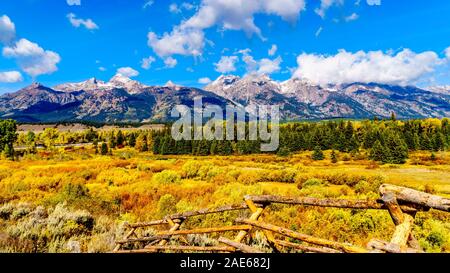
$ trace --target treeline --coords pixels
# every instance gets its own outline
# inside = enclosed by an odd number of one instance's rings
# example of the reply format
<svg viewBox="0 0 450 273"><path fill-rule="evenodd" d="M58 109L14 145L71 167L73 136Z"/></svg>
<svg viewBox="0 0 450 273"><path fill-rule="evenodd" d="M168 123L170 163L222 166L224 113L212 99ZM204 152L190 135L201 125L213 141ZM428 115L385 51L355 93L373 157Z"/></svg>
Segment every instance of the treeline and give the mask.
<svg viewBox="0 0 450 273"><path fill-rule="evenodd" d="M362 148L368 150L370 159L387 163L404 163L408 156L408 152L416 150L441 151L450 147L450 126L449 119L437 119L398 121L394 119L387 121L332 121L312 123L291 123L280 126L280 144L277 153L281 155L286 155L293 152L304 151L314 151L314 158L322 159L321 150L337 150L341 152L359 153ZM245 140L241 141L199 140L188 141L184 140L176 141L171 137L170 130L153 133L153 153L158 154L178 154L211 155L245 154L260 153L260 140L255 141Z"/></svg>
<svg viewBox="0 0 450 273"><path fill-rule="evenodd" d="M433 152L447 150L450 146L450 124L449 119L445 118L441 120L437 119L398 121L393 118L392 120L340 121L289 123L280 126L280 140L279 147L276 153L284 155L300 151L314 151L314 159L322 160L321 150L333 150L350 153L358 153L362 150L367 150L370 159L387 163L403 163L408 156L408 151L424 150ZM216 155L249 154L259 153L262 141L258 140L253 141L249 140L236 141L220 140L184 140L176 141L172 138L169 126L164 130L157 131L147 130L128 130L124 131L115 129L106 131L90 129L78 132L61 132L56 129L48 128L38 134L31 132L17 135L16 131L17 127L14 121L9 120L0 122L0 152L9 157L14 155L13 144L26 147L26 152L34 153L37 146L42 146L47 149L51 149L59 145L86 143L92 143L97 153L106 154L111 153L114 148L133 147L142 152L150 151L155 154L170 155L184 154L199 155Z"/></svg>

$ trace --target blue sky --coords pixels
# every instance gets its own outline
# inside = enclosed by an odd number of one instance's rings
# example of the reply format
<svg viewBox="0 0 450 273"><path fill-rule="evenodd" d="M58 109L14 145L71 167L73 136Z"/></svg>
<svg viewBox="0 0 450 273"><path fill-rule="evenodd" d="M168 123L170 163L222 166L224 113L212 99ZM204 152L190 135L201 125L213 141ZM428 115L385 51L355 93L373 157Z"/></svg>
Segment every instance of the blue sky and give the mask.
<svg viewBox="0 0 450 273"><path fill-rule="evenodd" d="M319 83L342 83L350 81L376 81L395 84L416 84L421 86L450 84L449 66L450 56L450 1L432 0L398 1L394 0L228 0L175 1L168 0L1 0L0 5L0 44L3 49L0 58L0 93L14 91L30 84L35 80L49 86L61 83L81 81L93 77L106 81L119 71L149 85L162 85L171 80L178 84L199 87L223 74L268 74L276 80L286 80L292 77L303 77ZM143 65L143 58L150 60L150 65Z"/></svg>

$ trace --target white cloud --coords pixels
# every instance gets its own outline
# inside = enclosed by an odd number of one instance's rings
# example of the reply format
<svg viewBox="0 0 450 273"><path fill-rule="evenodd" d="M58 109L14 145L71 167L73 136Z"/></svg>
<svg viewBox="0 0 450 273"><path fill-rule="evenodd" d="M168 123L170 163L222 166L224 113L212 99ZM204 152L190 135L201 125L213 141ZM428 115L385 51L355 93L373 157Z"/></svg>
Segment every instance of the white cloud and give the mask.
<svg viewBox="0 0 450 273"><path fill-rule="evenodd" d="M164 59L164 61L166 68L172 68L176 66L177 64L177 60L172 57L166 57L168 58Z"/></svg>
<svg viewBox="0 0 450 273"><path fill-rule="evenodd" d="M254 14L270 14L279 16L287 21L294 22L305 8L305 0L255 0L251 1L245 0L202 0L199 9L194 15L177 26L176 25L170 33L165 33L160 37L152 31L148 35L148 44L154 50L156 54L162 58L176 54L183 55L190 55L196 57L202 54L205 44L204 30L212 27L217 26L223 30L242 30L249 36L256 34L263 39L260 29L254 24Z"/></svg>
<svg viewBox="0 0 450 273"><path fill-rule="evenodd" d="M23 78L20 72L16 71L8 71L4 72L0 72L0 83L14 83L23 81Z"/></svg>
<svg viewBox="0 0 450 273"><path fill-rule="evenodd" d="M445 54L447 59L450 60L450 48L449 46L446 50L445 48Z"/></svg>
<svg viewBox="0 0 450 273"><path fill-rule="evenodd" d="M195 8L196 7L192 4L187 2L184 2L180 5L179 5L175 3L170 4L169 7L169 11L172 13L177 14L182 12L182 9L187 10L191 10Z"/></svg>
<svg viewBox="0 0 450 273"><path fill-rule="evenodd" d="M182 4L182 8L183 8L187 10L191 10L195 8L196 7L192 4L187 2L183 2Z"/></svg>
<svg viewBox="0 0 450 273"><path fill-rule="evenodd" d="M297 60L298 66L292 77L308 79L318 84L337 84L357 82L367 83L374 82L378 83L407 85L415 82L433 71L438 66L443 64L443 60L439 58L435 52L429 51L420 53L416 53L408 49L404 49L396 54L379 51L372 51L368 52L360 51L353 53L341 50L335 56L328 56L304 53L298 56Z"/></svg>
<svg viewBox="0 0 450 273"><path fill-rule="evenodd" d="M72 25L73 26L77 28L81 26L84 26L85 28L90 30L97 29L99 28L97 24L93 21L90 19L78 19L74 13L69 13L67 16L67 17Z"/></svg>
<svg viewBox="0 0 450 273"><path fill-rule="evenodd" d="M35 77L39 75L46 74L50 74L58 70L56 65L61 61L60 56L56 53L52 51L45 50L37 44L25 39L20 39L22 40L17 41L14 46L8 47L3 47L3 56L10 58L15 58L18 64L22 70L31 76Z"/></svg>
<svg viewBox="0 0 450 273"><path fill-rule="evenodd" d="M254 23L254 15L259 13L266 14L272 14L277 15L288 21L295 21L301 11L305 9L305 0L280 0L276 1L270 0L257 0L253 1L241 0L236 0L232 1L226 0L203 0L199 11L192 17L182 24L182 27L202 29L206 29L216 25L226 30L243 30L249 35L255 34L260 35L260 29Z"/></svg>
<svg viewBox="0 0 450 273"><path fill-rule="evenodd" d="M70 6L75 6L73 5L80 6L81 4L81 0L66 0L67 4Z"/></svg>
<svg viewBox="0 0 450 273"><path fill-rule="evenodd" d="M323 30L323 27L319 27L317 31L315 33L315 37L319 37Z"/></svg>
<svg viewBox="0 0 450 273"><path fill-rule="evenodd" d="M117 74L119 74L126 77L135 77L139 75L139 72L134 69L130 67L122 67L118 69L117 70Z"/></svg>
<svg viewBox="0 0 450 273"><path fill-rule="evenodd" d="M321 0L321 3L319 8L317 8L314 10L320 17L325 18L325 14L326 12L331 6L336 5L342 5L344 4L344 0Z"/></svg>
<svg viewBox="0 0 450 273"><path fill-rule="evenodd" d="M145 9L152 6L154 3L154 1L153 0L149 0L145 2L143 6L144 10Z"/></svg>
<svg viewBox="0 0 450 273"><path fill-rule="evenodd" d="M14 40L16 34L15 25L10 19L8 16L4 15L0 17L0 43L4 43L5 44L9 43Z"/></svg>
<svg viewBox="0 0 450 273"><path fill-rule="evenodd" d="M141 62L141 66L142 68L147 70L150 69L151 66L154 61L155 63L156 59L154 57L150 56L147 58L143 58Z"/></svg>
<svg viewBox="0 0 450 273"><path fill-rule="evenodd" d="M357 20L359 17L360 16L356 13L352 13L352 14L344 18L345 21L348 22Z"/></svg>
<svg viewBox="0 0 450 273"><path fill-rule="evenodd" d="M280 65L282 61L282 59L280 56L273 60L272 60L265 58L261 59L258 63L258 69L256 72L257 74L262 75L264 74L269 75L280 71Z"/></svg>
<svg viewBox="0 0 450 273"><path fill-rule="evenodd" d="M251 74L262 75L264 74L269 75L280 71L281 67L280 66L282 59L280 56L273 60L266 58L261 59L259 60L255 60L250 54L251 50L247 49L244 49L237 52L242 54L242 61L245 63L246 67L247 74Z"/></svg>
<svg viewBox="0 0 450 273"><path fill-rule="evenodd" d="M99 70L103 72L107 70L105 67L102 66L98 68Z"/></svg>
<svg viewBox="0 0 450 273"><path fill-rule="evenodd" d="M172 13L181 13L181 10L176 3L173 3L169 5L169 11Z"/></svg>
<svg viewBox="0 0 450 273"><path fill-rule="evenodd" d="M218 63L215 63L215 70L220 73L224 74L236 71L236 69L235 65L238 61L240 59L236 56L222 56Z"/></svg>
<svg viewBox="0 0 450 273"><path fill-rule="evenodd" d="M269 48L268 55L270 56L274 56L276 53L278 49L277 45L275 44L274 43L270 49Z"/></svg>
<svg viewBox="0 0 450 273"><path fill-rule="evenodd" d="M176 28L170 33L166 33L161 37L159 37L153 32L148 33L148 44L154 51L159 57L163 58L177 54L182 55L200 56L205 43L204 38L204 32L197 30L187 30Z"/></svg>
<svg viewBox="0 0 450 273"><path fill-rule="evenodd" d="M367 0L367 4L371 6L377 5L377 6L381 5L381 0Z"/></svg>
<svg viewBox="0 0 450 273"><path fill-rule="evenodd" d="M204 78L200 78L198 81L199 84L203 84L205 85L211 83L211 79L207 77L202 77Z"/></svg>

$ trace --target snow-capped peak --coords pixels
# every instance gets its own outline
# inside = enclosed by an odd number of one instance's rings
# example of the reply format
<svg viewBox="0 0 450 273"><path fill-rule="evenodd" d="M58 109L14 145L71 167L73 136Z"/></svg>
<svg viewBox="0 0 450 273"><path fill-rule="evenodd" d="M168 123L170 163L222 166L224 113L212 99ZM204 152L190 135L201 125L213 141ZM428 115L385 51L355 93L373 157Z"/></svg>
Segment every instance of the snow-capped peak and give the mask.
<svg viewBox="0 0 450 273"><path fill-rule="evenodd" d="M97 89L106 87L106 84L102 81L100 81L95 78L91 78L85 81L74 83L68 83L55 86L54 89L60 91L68 92L81 91L81 90L88 91L95 90Z"/></svg>
<svg viewBox="0 0 450 273"><path fill-rule="evenodd" d="M116 74L110 81L106 83L95 78L91 78L85 81L80 82L76 83L70 83L58 85L53 88L56 90L65 92L84 91L97 91L108 90L116 88L124 89L131 94L139 93L146 86L140 83L120 74Z"/></svg>
<svg viewBox="0 0 450 273"><path fill-rule="evenodd" d="M164 86L165 87L177 90L180 90L181 88L181 86L176 84L170 80L169 81L168 80Z"/></svg>
<svg viewBox="0 0 450 273"><path fill-rule="evenodd" d="M445 94L450 95L450 85L444 85L442 86L433 86L426 88L426 90L430 91L434 93Z"/></svg>
<svg viewBox="0 0 450 273"><path fill-rule="evenodd" d="M110 79L109 83L125 84L134 81L130 79L130 78L123 75L119 73L115 75Z"/></svg>

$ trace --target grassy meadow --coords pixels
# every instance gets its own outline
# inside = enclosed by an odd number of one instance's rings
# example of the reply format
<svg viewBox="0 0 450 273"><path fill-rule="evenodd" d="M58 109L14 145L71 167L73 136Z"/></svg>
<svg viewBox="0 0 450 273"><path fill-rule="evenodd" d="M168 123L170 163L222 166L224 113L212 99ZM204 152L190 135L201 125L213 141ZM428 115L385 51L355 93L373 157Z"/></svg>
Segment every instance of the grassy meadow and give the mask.
<svg viewBox="0 0 450 273"><path fill-rule="evenodd" d="M84 147L56 148L25 155L18 160L13 161L3 158L0 162L0 252L110 252L114 247L114 241L123 237L125 232L124 223L160 219L167 214L242 202L245 194L271 194L287 196L300 196L371 199L379 198L378 187L383 183L401 185L444 196L450 197L450 152L415 151L410 153L406 164L382 164L368 159L368 150L362 150L358 154L336 151L335 160L331 160L331 150L323 150L325 160L313 160L313 151L302 151L283 156L272 154L215 156L175 155L155 155L151 152L142 152L134 148L116 148L106 155L100 155L92 145ZM271 223L320 237L363 246L373 238L388 240L394 231L394 225L387 211L365 211L280 205L271 205L264 215L264 219ZM419 212L415 219L414 232L422 247L429 252L450 252L450 214L433 210L429 212ZM237 215L248 216L248 212L228 212L223 214L195 217L184 222L187 227L206 227L230 225ZM187 236L194 244L203 245L210 243L205 236ZM268 243L262 238L249 243L263 247Z"/></svg>

